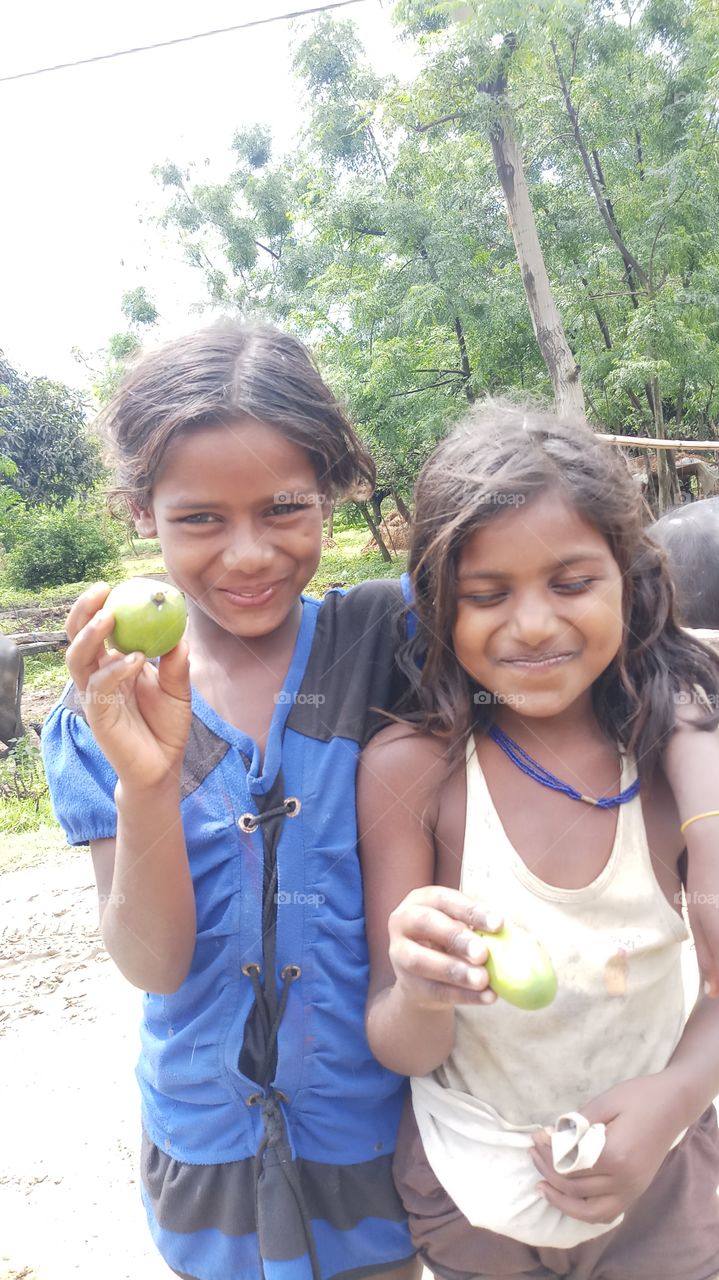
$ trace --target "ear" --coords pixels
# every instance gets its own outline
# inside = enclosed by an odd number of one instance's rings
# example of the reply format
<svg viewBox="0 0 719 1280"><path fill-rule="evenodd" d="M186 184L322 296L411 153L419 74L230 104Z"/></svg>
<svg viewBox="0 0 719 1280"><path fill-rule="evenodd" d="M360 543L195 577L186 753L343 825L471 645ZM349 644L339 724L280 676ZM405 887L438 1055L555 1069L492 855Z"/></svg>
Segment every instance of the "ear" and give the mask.
<svg viewBox="0 0 719 1280"><path fill-rule="evenodd" d="M137 533L141 538L151 538L157 536L157 529L153 512L151 507L143 508L134 503L130 503L130 509Z"/></svg>

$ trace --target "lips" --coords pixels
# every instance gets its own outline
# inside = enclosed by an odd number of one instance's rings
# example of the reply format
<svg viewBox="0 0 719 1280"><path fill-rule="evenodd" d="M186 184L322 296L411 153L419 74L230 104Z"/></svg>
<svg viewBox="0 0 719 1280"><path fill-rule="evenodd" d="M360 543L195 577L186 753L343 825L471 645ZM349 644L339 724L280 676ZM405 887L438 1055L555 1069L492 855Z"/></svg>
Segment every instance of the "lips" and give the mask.
<svg viewBox="0 0 719 1280"><path fill-rule="evenodd" d="M281 581L274 581L269 583L260 583L239 585L232 589L226 588L218 588L228 601L241 607L258 607L267 603L271 600L280 586Z"/></svg>
<svg viewBox="0 0 719 1280"><path fill-rule="evenodd" d="M500 659L500 664L524 670L545 669L558 666L572 658L574 654L568 651L557 652L553 651L536 655L521 655Z"/></svg>

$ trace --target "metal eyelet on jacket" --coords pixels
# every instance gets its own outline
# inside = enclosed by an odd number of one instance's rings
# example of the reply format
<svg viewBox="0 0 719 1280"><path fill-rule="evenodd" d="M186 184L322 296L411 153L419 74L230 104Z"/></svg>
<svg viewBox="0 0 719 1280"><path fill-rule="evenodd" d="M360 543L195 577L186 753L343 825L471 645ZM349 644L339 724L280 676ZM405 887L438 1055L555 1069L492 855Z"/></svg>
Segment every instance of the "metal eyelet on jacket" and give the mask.
<svg viewBox="0 0 719 1280"><path fill-rule="evenodd" d="M276 817L285 816L293 819L300 813L302 806L298 797L286 797L279 806L270 808L259 814L248 812L241 815L237 821L238 828L247 834L252 834L262 824Z"/></svg>
<svg viewBox="0 0 719 1280"><path fill-rule="evenodd" d="M301 975L301 969L299 965L293 964L286 964L279 973L284 983L285 982L292 982L297 980Z"/></svg>

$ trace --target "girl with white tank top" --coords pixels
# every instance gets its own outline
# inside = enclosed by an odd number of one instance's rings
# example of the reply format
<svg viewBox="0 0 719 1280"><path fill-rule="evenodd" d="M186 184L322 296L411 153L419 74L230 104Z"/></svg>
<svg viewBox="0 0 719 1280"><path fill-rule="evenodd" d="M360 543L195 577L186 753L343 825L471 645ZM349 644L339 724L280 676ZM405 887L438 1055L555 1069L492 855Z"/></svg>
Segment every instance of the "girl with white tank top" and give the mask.
<svg viewBox="0 0 719 1280"><path fill-rule="evenodd" d="M719 889L719 737L712 708L719 706L719 660L678 626L665 561L643 532L641 505L624 463L582 423L495 403L472 413L437 449L419 478L410 569L418 631L404 658L422 710L379 734L365 751L359 777L359 812L371 974L366 1024L371 1047L382 1064L411 1077L411 1106L400 1133L394 1171L419 1251L434 1274L452 1280L568 1276L581 1280L709 1280L719 1272L719 1140L711 1102L719 1090L719 1001L714 1001L719 935L710 889ZM542 943L557 976L557 995L546 1007L527 1009L497 998L485 968L490 947L475 932L495 933L504 921ZM682 970L684 892L707 987L687 1021Z"/></svg>

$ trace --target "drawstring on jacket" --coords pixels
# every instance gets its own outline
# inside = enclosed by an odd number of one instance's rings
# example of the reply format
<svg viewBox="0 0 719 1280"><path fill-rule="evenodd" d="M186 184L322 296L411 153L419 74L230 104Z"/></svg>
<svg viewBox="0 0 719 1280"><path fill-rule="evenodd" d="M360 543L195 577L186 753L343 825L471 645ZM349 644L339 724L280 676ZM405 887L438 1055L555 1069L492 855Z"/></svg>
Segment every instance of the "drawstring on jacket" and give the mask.
<svg viewBox="0 0 719 1280"><path fill-rule="evenodd" d="M269 805L263 812L242 814L237 825L248 835L263 826L264 870L262 913L263 967L257 962L246 963L241 971L250 979L254 993L252 1075L265 1092L250 1095L246 1102L261 1107L264 1134L255 1156L255 1215L260 1257L271 1267L273 1234L280 1219L283 1223L283 1232L294 1237L296 1248L304 1252L310 1264L312 1280L322 1280L311 1220L304 1198L296 1162L293 1157L281 1104L288 1098L270 1082L276 1069L278 1035L287 1005L290 987L301 975L300 965L286 963L280 973L282 987L279 995L274 981L278 876L276 852L284 819L296 817L302 805L297 797L287 797L273 804L282 794L279 777L268 799Z"/></svg>

